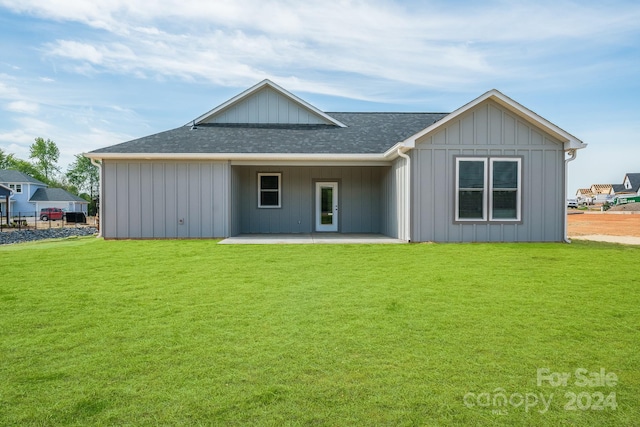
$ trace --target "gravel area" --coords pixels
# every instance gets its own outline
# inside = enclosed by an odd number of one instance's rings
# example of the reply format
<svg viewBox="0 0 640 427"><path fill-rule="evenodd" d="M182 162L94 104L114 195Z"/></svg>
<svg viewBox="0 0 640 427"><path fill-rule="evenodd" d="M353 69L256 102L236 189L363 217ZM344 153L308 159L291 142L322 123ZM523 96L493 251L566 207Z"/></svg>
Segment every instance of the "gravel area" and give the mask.
<svg viewBox="0 0 640 427"><path fill-rule="evenodd" d="M97 234L97 229L94 227L73 227L69 228L55 228L39 230L6 230L0 233L0 245L19 243L48 239L59 239L71 237L88 236Z"/></svg>

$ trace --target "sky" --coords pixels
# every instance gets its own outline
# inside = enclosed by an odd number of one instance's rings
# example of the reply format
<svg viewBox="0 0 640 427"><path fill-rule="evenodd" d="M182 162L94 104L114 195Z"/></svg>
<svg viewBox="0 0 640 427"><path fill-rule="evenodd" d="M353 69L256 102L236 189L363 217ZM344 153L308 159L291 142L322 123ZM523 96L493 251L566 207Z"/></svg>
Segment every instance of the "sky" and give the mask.
<svg viewBox="0 0 640 427"><path fill-rule="evenodd" d="M592 184L621 183L626 172L640 172L640 3L636 1L512 1L422 0L418 1L214 0L110 0L106 2L76 0L0 0L0 149L26 160L35 137L53 140L61 150L60 165L64 171L77 154L181 126L259 82L267 78L323 111L452 112L493 87L588 144L569 165L569 194Z"/></svg>

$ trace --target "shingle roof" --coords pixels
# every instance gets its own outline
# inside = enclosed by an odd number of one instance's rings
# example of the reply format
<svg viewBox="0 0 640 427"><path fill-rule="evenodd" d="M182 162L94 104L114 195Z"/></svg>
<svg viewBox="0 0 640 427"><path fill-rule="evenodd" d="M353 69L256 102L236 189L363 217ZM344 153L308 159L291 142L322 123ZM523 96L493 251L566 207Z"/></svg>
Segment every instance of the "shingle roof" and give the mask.
<svg viewBox="0 0 640 427"><path fill-rule="evenodd" d="M397 143L433 124L447 115L446 113L326 113L348 126L318 125L225 124L199 124L196 130L191 130L189 125L93 151L94 153L245 153L362 154L382 153Z"/></svg>
<svg viewBox="0 0 640 427"><path fill-rule="evenodd" d="M616 193L618 193L628 191L625 187L624 184L612 184L613 191Z"/></svg>
<svg viewBox="0 0 640 427"><path fill-rule="evenodd" d="M640 189L640 173L627 173L626 176L631 184L631 188L634 192L638 192Z"/></svg>
<svg viewBox="0 0 640 427"><path fill-rule="evenodd" d="M39 188L33 195L30 200L30 202L81 202L88 203L87 201L60 188Z"/></svg>
<svg viewBox="0 0 640 427"><path fill-rule="evenodd" d="M46 186L44 183L22 172L15 170L0 170L0 182L7 183L31 183Z"/></svg>

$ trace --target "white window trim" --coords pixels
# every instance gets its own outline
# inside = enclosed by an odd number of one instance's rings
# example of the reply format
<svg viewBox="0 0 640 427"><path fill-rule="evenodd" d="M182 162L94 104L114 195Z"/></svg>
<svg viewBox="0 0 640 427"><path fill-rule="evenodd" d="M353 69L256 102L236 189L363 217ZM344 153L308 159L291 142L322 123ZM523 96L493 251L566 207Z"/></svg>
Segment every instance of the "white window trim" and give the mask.
<svg viewBox="0 0 640 427"><path fill-rule="evenodd" d="M473 222L486 221L487 215L487 192L488 188L487 177L487 158L477 157L460 157L456 159L455 182L455 220L463 222ZM459 218L459 195L460 191L459 184L459 167L461 161L466 161L483 162L484 173L483 194L483 207L482 218Z"/></svg>
<svg viewBox="0 0 640 427"><path fill-rule="evenodd" d="M488 207L491 214L490 217L490 221L509 222L519 222L521 219L521 203L522 205L521 196L521 158L501 157L492 157L488 159L490 163L489 178L489 196ZM517 178L516 201L516 218L494 218L493 215L493 164L497 161L517 162Z"/></svg>
<svg viewBox="0 0 640 427"><path fill-rule="evenodd" d="M522 157L456 157L455 178L455 222L462 222L476 223L481 222L490 223L521 222L522 200ZM484 181L482 205L482 218L459 218L459 165L461 161L472 161L484 163ZM493 218L493 212L492 208L493 204L493 163L496 161L506 161L517 162L517 191L516 218Z"/></svg>
<svg viewBox="0 0 640 427"><path fill-rule="evenodd" d="M23 190L21 189L23 188L22 184L9 184L9 188L15 193L13 194L22 194ZM19 191L18 189L19 187Z"/></svg>
<svg viewBox="0 0 640 427"><path fill-rule="evenodd" d="M257 194L258 208L265 209L274 209L281 208L282 200L282 173L277 173L269 172L267 173L258 173L257 184ZM278 205L261 205L261 195L263 191L277 191L278 195ZM273 190L269 189L263 190L261 187L261 176L278 176L278 186L277 190Z"/></svg>

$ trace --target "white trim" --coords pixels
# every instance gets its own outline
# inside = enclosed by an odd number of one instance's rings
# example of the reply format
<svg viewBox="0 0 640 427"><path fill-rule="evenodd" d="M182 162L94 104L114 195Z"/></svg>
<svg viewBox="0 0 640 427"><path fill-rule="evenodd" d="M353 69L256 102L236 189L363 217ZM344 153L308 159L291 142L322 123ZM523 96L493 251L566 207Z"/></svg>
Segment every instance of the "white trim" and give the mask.
<svg viewBox="0 0 640 427"><path fill-rule="evenodd" d="M564 150L577 149L585 148L587 144L520 104L495 89L492 89L474 100L466 104L428 127L401 142L408 148L415 148L416 140L442 127L478 105L488 100L492 100L519 117L534 125L542 128L548 133L563 143Z"/></svg>
<svg viewBox="0 0 640 427"><path fill-rule="evenodd" d="M374 154L362 154L300 153L84 153L83 155L91 159L98 160L206 160L229 161L246 161L257 162L280 161L317 162L375 162L384 165L389 165L391 160L378 153Z"/></svg>
<svg viewBox="0 0 640 427"><path fill-rule="evenodd" d="M339 217L338 215L339 209L338 205L339 201L338 194L338 182L334 181L320 181L316 183L316 204L315 215L316 219L315 224L315 231L320 232L338 232L338 221ZM333 207L331 212L332 222L329 226L321 223L321 187L332 187L332 203Z"/></svg>
<svg viewBox="0 0 640 427"><path fill-rule="evenodd" d="M262 173L258 173L257 182L257 197L258 208L265 209L276 209L282 207L282 173L278 172L266 172ZM261 176L277 176L278 180L278 187L275 191L272 189L262 189L261 184ZM261 196L263 192L276 192L278 196L278 205L262 205Z"/></svg>
<svg viewBox="0 0 640 427"><path fill-rule="evenodd" d="M487 221L487 201L488 185L487 181L488 177L487 170L488 157L456 157L455 178L455 221L466 222L483 222ZM461 161L483 162L483 186L482 190L483 194L482 201L482 218L459 218L459 195L460 191L459 184L459 166Z"/></svg>
<svg viewBox="0 0 640 427"><path fill-rule="evenodd" d="M521 178L521 163L522 158L504 157L489 157L489 190L488 194L489 198L488 201L489 221L496 222L494 221L505 222L517 222L521 221L521 207L522 203L521 192L522 194L521 185L522 187ZM493 163L497 161L517 162L517 179L516 198L517 196L516 205L516 218L493 218Z"/></svg>
<svg viewBox="0 0 640 427"><path fill-rule="evenodd" d="M321 117L328 122L340 127L346 127L346 125L323 112L310 104L279 86L268 79L266 79L216 107L208 112L193 120L186 124L186 126L198 125L215 115L231 107L246 98L266 87L268 87L274 90L283 96L290 99L312 113Z"/></svg>
<svg viewBox="0 0 640 427"><path fill-rule="evenodd" d="M518 157L484 156L479 156L475 157L456 157L455 176L455 194L454 213L456 222L484 222L488 223L505 222L520 222L522 209L522 158ZM483 162L484 184L483 188L482 209L483 213L481 218L459 218L459 165L461 161L470 161ZM493 163L497 161L517 162L516 218L494 218L493 213Z"/></svg>

